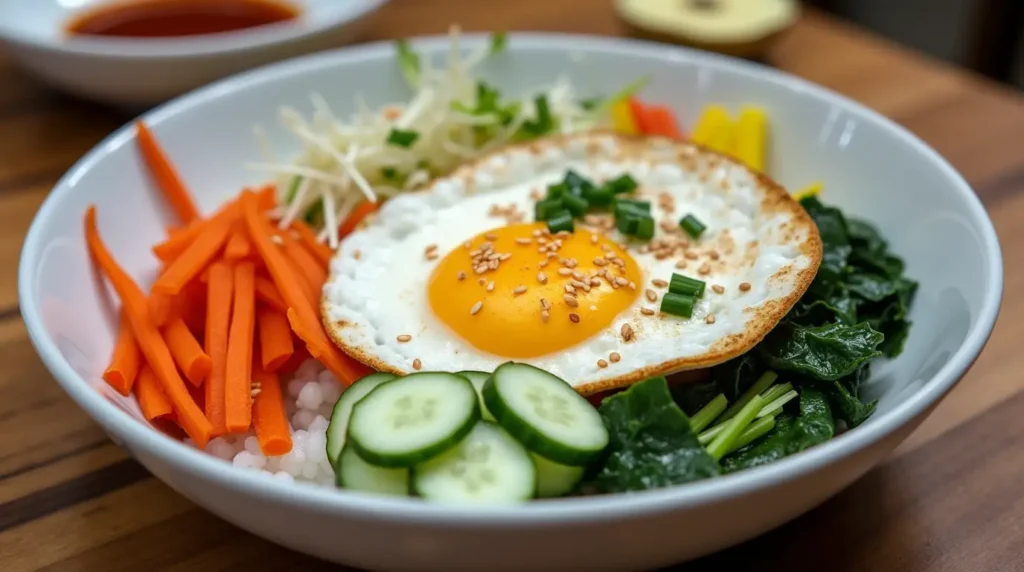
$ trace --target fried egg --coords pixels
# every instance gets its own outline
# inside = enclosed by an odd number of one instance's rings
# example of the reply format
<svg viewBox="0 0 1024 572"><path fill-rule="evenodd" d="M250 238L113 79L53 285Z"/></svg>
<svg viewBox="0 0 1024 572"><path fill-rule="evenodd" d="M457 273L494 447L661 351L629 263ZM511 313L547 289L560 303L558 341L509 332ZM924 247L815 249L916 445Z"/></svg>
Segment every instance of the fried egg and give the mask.
<svg viewBox="0 0 1024 572"><path fill-rule="evenodd" d="M742 354L758 343L792 307L812 281L821 259L821 243L815 223L781 186L734 160L689 143L595 132L557 136L532 143L507 147L431 183L425 190L394 197L375 216L343 240L331 263L330 276L323 290L321 314L330 337L344 351L376 370L405 375L416 370L490 371L505 361L525 362L558 375L584 395L615 388L653 376L712 366ZM549 233L545 223L534 221L534 206L549 185L562 181L569 169L597 183L628 174L639 184L629 198L649 201L658 228L650 241L627 237L616 231L612 214L592 213L576 219L574 232ZM660 311L660 303L674 272L707 283L689 319ZM678 221L690 213L707 227L696 240L686 235Z"/></svg>

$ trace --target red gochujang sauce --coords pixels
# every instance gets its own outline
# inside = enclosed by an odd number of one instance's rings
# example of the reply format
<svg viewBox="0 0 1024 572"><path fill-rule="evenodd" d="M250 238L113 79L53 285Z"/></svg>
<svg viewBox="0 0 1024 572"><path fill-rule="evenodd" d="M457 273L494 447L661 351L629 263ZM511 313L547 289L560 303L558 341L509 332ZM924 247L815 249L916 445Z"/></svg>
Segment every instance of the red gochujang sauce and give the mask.
<svg viewBox="0 0 1024 572"><path fill-rule="evenodd" d="M97 7L74 18L67 28L70 34L81 35L144 38L204 35L236 31L292 20L300 14L296 7L279 0L134 0L117 2Z"/></svg>

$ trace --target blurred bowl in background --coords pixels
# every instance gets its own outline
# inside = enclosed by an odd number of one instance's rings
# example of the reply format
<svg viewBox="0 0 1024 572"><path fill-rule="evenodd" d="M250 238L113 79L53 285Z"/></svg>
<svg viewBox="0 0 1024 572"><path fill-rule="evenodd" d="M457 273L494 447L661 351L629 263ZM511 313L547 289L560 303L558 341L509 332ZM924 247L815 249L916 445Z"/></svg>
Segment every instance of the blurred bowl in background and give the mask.
<svg viewBox="0 0 1024 572"><path fill-rule="evenodd" d="M296 17L281 22L220 33L166 37L134 37L69 33L69 27L85 12L104 9L108 6L129 6L148 1L62 0L7 0L0 3L0 39L10 57L30 73L59 89L90 100L121 106L150 106L225 76L274 61L343 45L357 39L369 17L388 0L290 0L276 3L293 5L297 12Z"/></svg>

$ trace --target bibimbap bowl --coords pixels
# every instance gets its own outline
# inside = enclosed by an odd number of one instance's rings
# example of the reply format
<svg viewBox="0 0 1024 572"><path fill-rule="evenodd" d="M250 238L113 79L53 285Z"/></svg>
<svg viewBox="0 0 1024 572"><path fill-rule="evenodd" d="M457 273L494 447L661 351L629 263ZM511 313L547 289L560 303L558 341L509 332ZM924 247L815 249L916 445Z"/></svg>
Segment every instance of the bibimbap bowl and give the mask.
<svg viewBox="0 0 1024 572"><path fill-rule="evenodd" d="M990 221L967 183L929 147L878 114L807 82L749 63L657 44L563 35L462 38L467 56L442 69L475 74L464 108L423 93L428 60L449 54L451 37L369 45L292 60L227 79L163 105L110 136L70 170L41 208L25 242L19 275L20 304L32 341L59 383L113 438L165 483L218 516L272 541L334 562L387 570L485 569L643 569L680 562L739 543L806 512L862 476L912 432L973 363L991 332L1002 294L1001 256ZM236 199L239 189L277 183L276 191L242 193L236 243L226 239L235 279L250 285L262 337L262 311L279 310L324 366L309 360L270 378L258 358L252 373L227 370L227 423L244 428L223 437L211 436L203 407L193 419L180 403L211 400L205 388L189 386L192 369L154 366L126 389L103 377L119 337L118 310L125 291L110 289L109 268L95 262L99 241L145 292L175 291L151 248L190 232L150 174L136 142L149 127L205 215ZM453 268L451 287L478 287L481 297L502 287L502 240L554 260L543 279L507 289L510 300L565 278L564 306L536 305L536 324L565 318L560 331L601 318L609 327L554 350L512 330L504 338L520 342L505 355L482 340L467 316L495 319L469 297L454 319L444 296L425 293L433 270L402 279L423 294L416 312L395 312L383 282L368 281L379 295L351 302L359 282L383 268L398 276L418 264ZM416 392L442 387L445 436L396 452L375 425L374 407L417 379ZM596 430L580 442L522 416L514 392L532 382L544 395L553 379L571 404ZM292 244L326 257L317 313L325 330L291 308L309 303L264 250ZM480 442L502 443L503 467L484 498L454 475L467 471L443 455L467 459ZM494 202L484 214L456 218L482 195L522 199L500 176L524 159L530 195L517 205ZM767 252L752 265L730 267L730 249L719 244L723 224L737 236L750 230ZM537 499L543 459L578 466L567 488ZM337 236L355 193L387 199L375 214ZM372 371L365 365L397 377L356 398L338 380ZM756 326L728 329L747 292L766 300ZM749 219L713 216L729 192L757 201ZM542 251L594 247L610 254L595 266ZM372 249L384 236L416 255L402 267ZM732 124L711 106L742 111L731 141L717 140L715 126ZM231 379L244 379L254 411L233 409ZM410 239L427 227L459 236L439 246ZM410 320L389 331L388 320L444 314L448 330ZM304 218L324 242L303 244L289 217ZM334 487L338 453L359 469L352 480ZM782 238L754 223L763 213L786 217ZM472 277L447 262L466 239ZM439 125L475 136L432 145ZM456 372L485 369L479 405L469 380ZM202 341L213 306L185 328ZM365 490L397 473L399 490ZM500 364L510 361L543 364L541 374ZM647 187L682 190L670 198L642 195ZM218 279L212 266L193 278L203 287ZM134 308L149 321L160 311L144 303ZM643 341L672 335L679 343L644 345ZM830 355L824 367L800 355ZM331 411L349 395L353 411ZM345 452L329 450L346 433ZM798 192L816 180L824 183L818 191ZM275 235L264 217L290 232ZM179 376L177 394L164 376ZM734 341L716 347L714 335Z"/></svg>

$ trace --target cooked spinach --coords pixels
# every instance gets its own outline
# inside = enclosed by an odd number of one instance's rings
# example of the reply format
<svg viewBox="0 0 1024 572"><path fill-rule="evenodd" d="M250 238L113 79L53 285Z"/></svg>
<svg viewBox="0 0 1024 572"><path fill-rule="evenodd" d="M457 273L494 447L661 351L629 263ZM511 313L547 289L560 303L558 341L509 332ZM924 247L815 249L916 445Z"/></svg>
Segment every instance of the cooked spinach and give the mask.
<svg viewBox="0 0 1024 572"><path fill-rule="evenodd" d="M758 352L770 368L802 374L821 380L835 380L854 373L860 365L883 354L875 348L883 341L883 335L875 331L866 323L851 326L840 323L835 323L817 327L802 326L791 322L784 322L777 326L758 346Z"/></svg>
<svg viewBox="0 0 1024 572"><path fill-rule="evenodd" d="M600 492L625 492L657 488L704 479L721 474L718 464L705 450L690 427L689 419L673 400L665 377L655 377L633 385L629 389L605 398L598 409L609 432L610 440L604 456L592 472L588 485Z"/></svg>
<svg viewBox="0 0 1024 572"><path fill-rule="evenodd" d="M727 473L771 463L782 458L802 451L831 439L834 433L834 422L828 401L822 392L809 388L801 390L799 416L795 417L784 413L777 416L775 427L761 439L722 458L722 469Z"/></svg>

